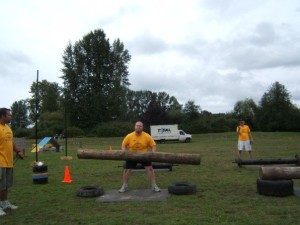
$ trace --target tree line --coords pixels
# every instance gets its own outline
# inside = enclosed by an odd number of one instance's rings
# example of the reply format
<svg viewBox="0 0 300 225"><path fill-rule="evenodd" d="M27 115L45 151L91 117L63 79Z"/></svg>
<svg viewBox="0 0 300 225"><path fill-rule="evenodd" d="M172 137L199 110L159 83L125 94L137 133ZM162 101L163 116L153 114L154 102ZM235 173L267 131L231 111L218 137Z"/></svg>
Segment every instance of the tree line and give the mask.
<svg viewBox="0 0 300 225"><path fill-rule="evenodd" d="M124 44L118 39L111 43L102 29L91 31L75 44L68 43L62 57L62 74L63 86L44 80L32 83L30 90L31 98L14 102L11 107L13 116L11 124L16 136L34 137L34 127L27 128L31 125L37 125L39 139L45 136L61 135L76 136L122 136L131 131L136 120L143 120L147 132L152 124L179 124L179 127L190 133L202 133L234 131L239 118L243 118L251 126L252 130L263 131L300 131L300 112L298 107L292 104L290 95L284 86L276 81L263 95L258 105L250 98L238 101L231 112L215 114L204 110L191 99L183 105L179 104L175 96L171 96L165 92L153 92L149 90L130 91L130 87L128 67L131 57L128 51L124 48Z"/></svg>

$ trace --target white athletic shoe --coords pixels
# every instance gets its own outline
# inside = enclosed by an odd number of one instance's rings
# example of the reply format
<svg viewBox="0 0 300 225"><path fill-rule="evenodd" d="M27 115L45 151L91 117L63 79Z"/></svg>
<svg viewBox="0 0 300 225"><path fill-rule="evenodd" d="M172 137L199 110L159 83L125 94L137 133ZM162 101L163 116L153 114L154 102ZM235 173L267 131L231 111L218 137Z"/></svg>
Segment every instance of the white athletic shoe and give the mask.
<svg viewBox="0 0 300 225"><path fill-rule="evenodd" d="M5 216L6 214L0 206L0 216Z"/></svg>
<svg viewBox="0 0 300 225"><path fill-rule="evenodd" d="M153 185L152 186L152 190L156 192L160 192L161 191L159 187L155 184Z"/></svg>
<svg viewBox="0 0 300 225"><path fill-rule="evenodd" d="M1 206L3 210L8 209L14 210L18 209L18 206L12 204L8 201L4 202L6 203L1 203Z"/></svg>
<svg viewBox="0 0 300 225"><path fill-rule="evenodd" d="M119 188L119 193L123 193L128 191L128 186L124 185L123 184L120 190Z"/></svg>

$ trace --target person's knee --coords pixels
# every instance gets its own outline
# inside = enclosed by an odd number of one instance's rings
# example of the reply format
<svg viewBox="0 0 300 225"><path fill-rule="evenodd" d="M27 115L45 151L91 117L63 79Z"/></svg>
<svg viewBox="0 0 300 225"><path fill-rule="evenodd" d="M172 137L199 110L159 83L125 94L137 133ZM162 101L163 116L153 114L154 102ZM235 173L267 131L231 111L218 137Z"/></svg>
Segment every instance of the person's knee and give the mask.
<svg viewBox="0 0 300 225"><path fill-rule="evenodd" d="M125 175L129 175L130 173L130 169L125 169L124 172Z"/></svg>
<svg viewBox="0 0 300 225"><path fill-rule="evenodd" d="M153 170L152 166L148 166L150 167L145 167L146 171L149 173L153 173L154 170Z"/></svg>

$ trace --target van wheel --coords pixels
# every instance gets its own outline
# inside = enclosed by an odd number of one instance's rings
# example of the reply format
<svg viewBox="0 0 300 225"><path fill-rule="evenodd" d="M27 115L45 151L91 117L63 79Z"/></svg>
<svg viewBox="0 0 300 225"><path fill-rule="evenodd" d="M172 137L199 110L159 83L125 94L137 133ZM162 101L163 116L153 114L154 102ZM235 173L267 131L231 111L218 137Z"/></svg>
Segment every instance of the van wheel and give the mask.
<svg viewBox="0 0 300 225"><path fill-rule="evenodd" d="M184 195L195 194L196 192L196 185L190 183L182 182L176 182L178 183L174 183L168 186L168 192L172 194L180 195Z"/></svg>
<svg viewBox="0 0 300 225"><path fill-rule="evenodd" d="M83 186L79 188L78 189L76 193L77 196L82 197L96 197L104 194L104 189L102 187L94 185L91 185L87 186Z"/></svg>
<svg viewBox="0 0 300 225"><path fill-rule="evenodd" d="M160 142L161 144L165 143L165 139L161 139Z"/></svg>
<svg viewBox="0 0 300 225"><path fill-rule="evenodd" d="M284 196L293 195L293 180L269 180L257 179L257 191L259 194L271 196L279 196L283 197Z"/></svg>
<svg viewBox="0 0 300 225"><path fill-rule="evenodd" d="M188 138L184 141L187 143L191 142L191 140L192 139Z"/></svg>

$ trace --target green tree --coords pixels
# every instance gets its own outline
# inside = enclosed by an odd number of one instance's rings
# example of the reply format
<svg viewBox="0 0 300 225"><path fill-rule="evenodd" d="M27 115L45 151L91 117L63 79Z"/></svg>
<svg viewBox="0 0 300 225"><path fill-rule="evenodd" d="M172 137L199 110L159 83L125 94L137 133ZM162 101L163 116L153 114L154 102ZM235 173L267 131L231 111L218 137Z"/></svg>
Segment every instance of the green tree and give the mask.
<svg viewBox="0 0 300 225"><path fill-rule="evenodd" d="M299 132L300 130L300 109L295 106L294 106L291 112L291 119L289 121L289 130L292 131L297 132L295 131Z"/></svg>
<svg viewBox="0 0 300 225"><path fill-rule="evenodd" d="M189 100L185 105L183 109L183 112L185 116L185 121L191 121L199 118L201 110L201 107L197 105L196 105L194 101Z"/></svg>
<svg viewBox="0 0 300 225"><path fill-rule="evenodd" d="M53 112L57 111L62 110L62 106L61 87L55 82L48 82L47 80L43 80L39 82L38 81L38 86L36 82L33 82L30 88L30 92L32 96L28 101L29 103L30 118L32 122L33 121L35 120L36 106L36 102L38 102L38 113L41 114L47 112ZM36 94L36 90L37 92L37 97Z"/></svg>
<svg viewBox="0 0 300 225"><path fill-rule="evenodd" d="M111 60L113 69L112 70L112 85L110 90L109 101L110 105L109 106L109 111L110 109L112 119L122 119L122 120L126 119L126 110L127 112L126 103L126 99L125 95L126 95L127 88L130 84L128 78L129 73L128 70L128 63L131 58L128 51L124 48L124 44L118 39L112 44L112 49Z"/></svg>
<svg viewBox="0 0 300 225"><path fill-rule="evenodd" d="M157 92L159 93L148 91L132 91L128 90L126 97L127 107L128 109L127 113L127 117L130 121L134 121L138 119L142 119L146 127L155 124L170 124L171 121L177 121L181 118L180 109L181 111L181 106L175 97L170 95L165 92Z"/></svg>
<svg viewBox="0 0 300 225"><path fill-rule="evenodd" d="M168 110L173 110L177 111L178 110L182 110L182 105L180 104L179 103L177 99L173 96L171 96L168 100Z"/></svg>
<svg viewBox="0 0 300 225"><path fill-rule="evenodd" d="M11 108L12 112L12 117L11 126L13 130L17 129L18 128L26 128L30 123L28 115L28 108L27 101L25 100L19 100L21 101L16 101L13 103Z"/></svg>
<svg viewBox="0 0 300 225"><path fill-rule="evenodd" d="M129 84L128 79L128 65L130 58L128 51L124 49L124 45L118 40L114 41L112 47L103 30L95 30L84 36L83 39L78 41L73 46L70 42L66 48L63 55L63 78L65 86L66 104L70 121L70 125L77 126L85 129L93 127L102 122L121 119L125 116L126 108L125 94Z"/></svg>
<svg viewBox="0 0 300 225"><path fill-rule="evenodd" d="M166 106L162 104L159 103L161 102L154 101L149 103L147 110L144 114L142 118L142 122L143 121L145 126L148 127L151 125L166 124Z"/></svg>
<svg viewBox="0 0 300 225"><path fill-rule="evenodd" d="M254 129L255 125L255 118L257 111L257 106L253 99L246 98L245 100L241 100L236 103L234 107L233 113L236 119L238 119L243 118L252 129Z"/></svg>
<svg viewBox="0 0 300 225"><path fill-rule="evenodd" d="M62 112L60 111L54 111L50 112L49 111L41 113L39 120L38 127L38 137L41 138L48 136L55 136L56 134L60 134L63 132L64 128L64 116Z"/></svg>
<svg viewBox="0 0 300 225"><path fill-rule="evenodd" d="M261 131L290 131L290 124L292 119L295 106L291 103L290 96L284 85L280 84L279 82L275 82L266 93L264 93L259 104L259 109L257 115Z"/></svg>

